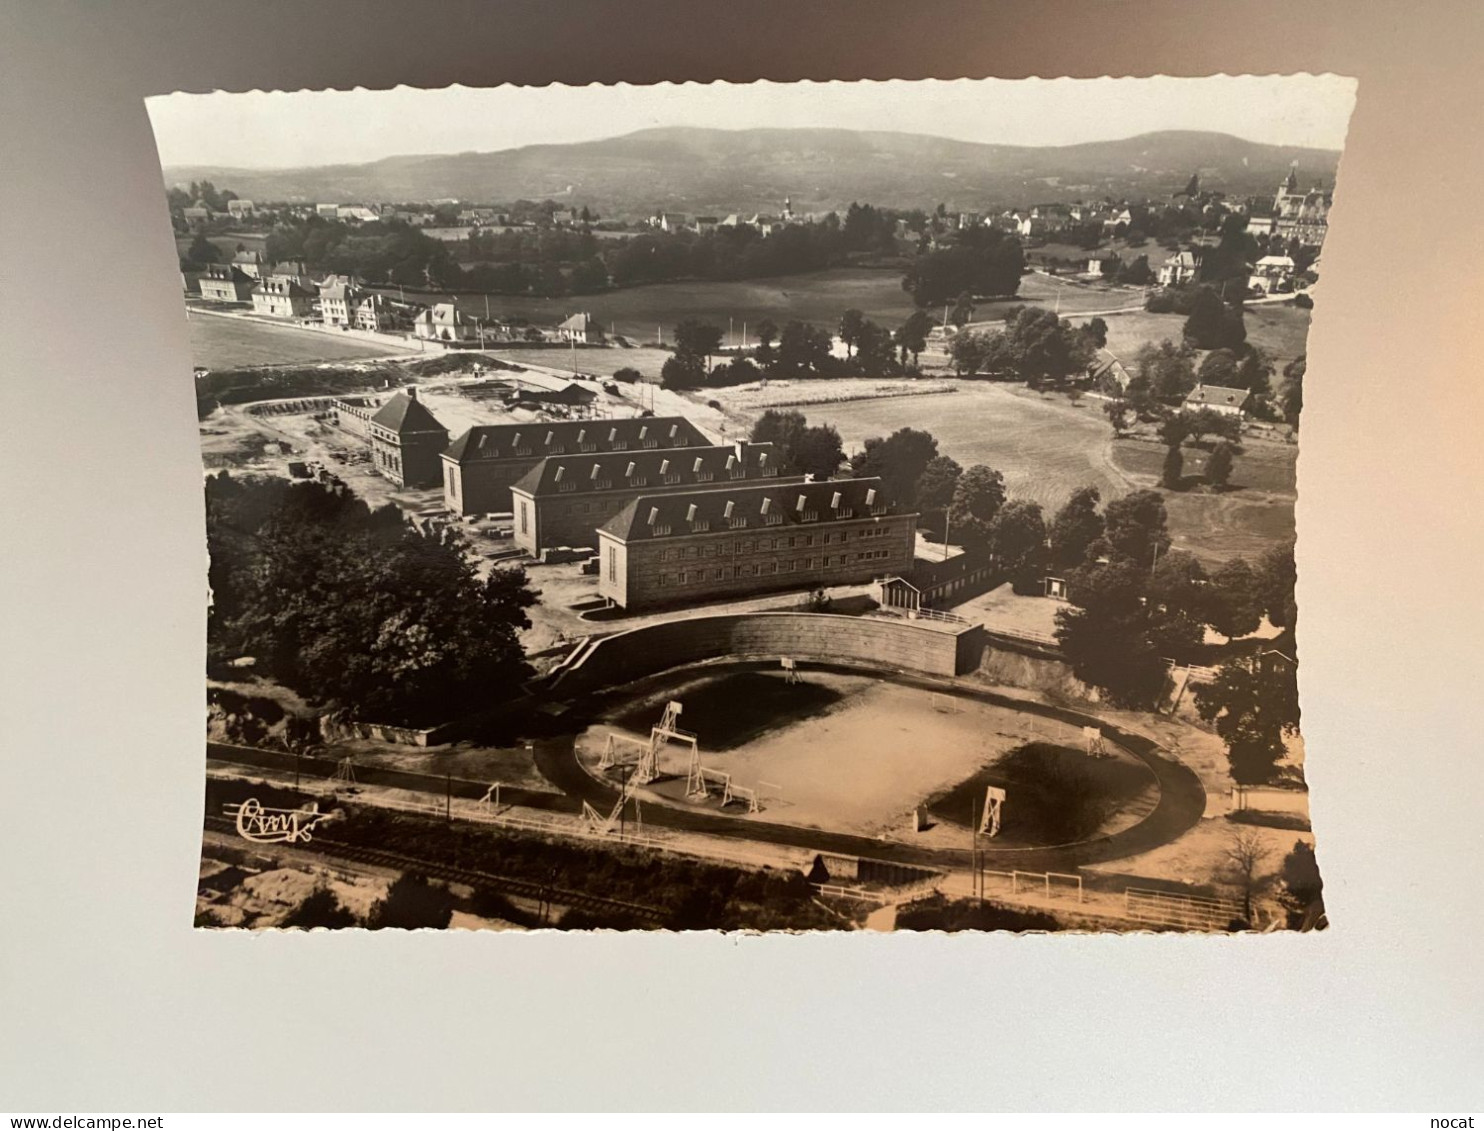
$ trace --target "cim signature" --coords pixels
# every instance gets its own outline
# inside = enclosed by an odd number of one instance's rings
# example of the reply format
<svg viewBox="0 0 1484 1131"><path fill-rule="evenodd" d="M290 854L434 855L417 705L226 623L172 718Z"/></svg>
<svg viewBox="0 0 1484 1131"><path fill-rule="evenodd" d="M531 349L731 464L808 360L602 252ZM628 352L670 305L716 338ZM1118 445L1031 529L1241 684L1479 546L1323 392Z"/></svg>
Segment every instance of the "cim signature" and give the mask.
<svg viewBox="0 0 1484 1131"><path fill-rule="evenodd" d="M240 836L250 841L261 843L294 843L311 841L314 826L330 814L318 812L317 806L306 810L266 809L256 798L244 801L236 810L236 828Z"/></svg>

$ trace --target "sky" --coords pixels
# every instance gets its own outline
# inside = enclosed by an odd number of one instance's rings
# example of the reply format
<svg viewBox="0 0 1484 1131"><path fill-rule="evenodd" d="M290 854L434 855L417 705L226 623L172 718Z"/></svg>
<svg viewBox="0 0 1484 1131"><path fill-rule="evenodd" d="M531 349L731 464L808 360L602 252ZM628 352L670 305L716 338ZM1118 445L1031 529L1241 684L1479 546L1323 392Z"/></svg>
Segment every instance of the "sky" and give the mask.
<svg viewBox="0 0 1484 1131"><path fill-rule="evenodd" d="M1355 80L1332 75L1126 78L853 82L514 87L324 91L174 94L147 99L162 164L281 168L369 162L392 155L487 152L533 144L569 143L610 137L657 126L752 127L826 127L904 131L978 142L1023 145L1058 145L1126 137L1155 130L1196 129L1229 133L1256 142L1341 149L1354 100Z"/></svg>

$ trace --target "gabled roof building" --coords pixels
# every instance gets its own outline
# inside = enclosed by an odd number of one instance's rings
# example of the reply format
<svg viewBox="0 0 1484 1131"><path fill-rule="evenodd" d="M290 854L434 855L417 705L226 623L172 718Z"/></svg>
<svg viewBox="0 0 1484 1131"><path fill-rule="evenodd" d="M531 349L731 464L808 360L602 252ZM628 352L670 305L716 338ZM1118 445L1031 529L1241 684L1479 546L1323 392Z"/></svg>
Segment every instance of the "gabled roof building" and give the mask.
<svg viewBox="0 0 1484 1131"><path fill-rule="evenodd" d="M391 397L370 419L368 430L373 464L378 473L400 486L408 488L436 487L439 483L440 456L448 444L449 432L419 400L416 387L409 387Z"/></svg>
<svg viewBox="0 0 1484 1131"><path fill-rule="evenodd" d="M724 487L698 491L639 495L598 529L599 593L624 609L740 597L771 590L866 583L885 575L900 574L912 568L917 514L890 505L877 478Z"/></svg>
<svg viewBox="0 0 1484 1131"><path fill-rule="evenodd" d="M594 545L595 531L637 496L723 488L746 482L801 482L803 475L783 475L780 456L772 443L737 443L730 445L659 449L547 457L511 487L514 509L514 538L517 545L534 555L549 547Z"/></svg>
<svg viewBox="0 0 1484 1131"><path fill-rule="evenodd" d="M687 419L678 416L599 420L533 422L476 426L461 434L442 454L445 507L456 514L504 513L512 511L511 487L547 457L711 446L713 442Z"/></svg>

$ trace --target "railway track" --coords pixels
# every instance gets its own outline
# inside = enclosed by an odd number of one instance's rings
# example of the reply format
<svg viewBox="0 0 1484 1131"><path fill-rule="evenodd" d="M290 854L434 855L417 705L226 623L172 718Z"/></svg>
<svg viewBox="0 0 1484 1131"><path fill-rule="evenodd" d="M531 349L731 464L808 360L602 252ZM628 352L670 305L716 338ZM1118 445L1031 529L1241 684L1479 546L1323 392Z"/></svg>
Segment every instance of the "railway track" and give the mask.
<svg viewBox="0 0 1484 1131"><path fill-rule="evenodd" d="M431 878L463 884L547 903L557 903L589 913L618 914L638 919L653 925L660 925L665 920L665 913L651 906L598 896L538 882L462 868L381 849L339 842L316 831L314 840L295 847L339 860L408 872L413 871ZM227 818L209 815L204 818L204 827L217 832L236 833L236 823Z"/></svg>

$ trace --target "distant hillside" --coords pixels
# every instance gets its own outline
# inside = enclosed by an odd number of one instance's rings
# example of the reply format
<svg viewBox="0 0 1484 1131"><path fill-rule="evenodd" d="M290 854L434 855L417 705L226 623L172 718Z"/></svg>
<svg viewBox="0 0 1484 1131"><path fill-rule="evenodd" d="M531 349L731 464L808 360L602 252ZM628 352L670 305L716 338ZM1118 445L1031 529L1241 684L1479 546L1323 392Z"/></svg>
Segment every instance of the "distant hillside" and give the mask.
<svg viewBox="0 0 1484 1131"><path fill-rule="evenodd" d="M1165 196L1179 190L1196 170L1204 187L1240 195L1271 193L1294 161L1304 184L1334 182L1338 151L1266 145L1211 131L1163 131L1120 140L1054 147L988 145L914 134L823 129L757 129L736 131L662 127L593 142L532 146L490 153L391 157L367 164L255 171L220 167L172 167L164 170L167 185L204 179L256 201L413 201L449 198L488 203L548 197L590 207L604 215L647 215L657 208L701 214L775 210L786 195L798 212L830 211L857 201L892 207L932 207L942 201L952 209L975 210L1080 198Z"/></svg>

